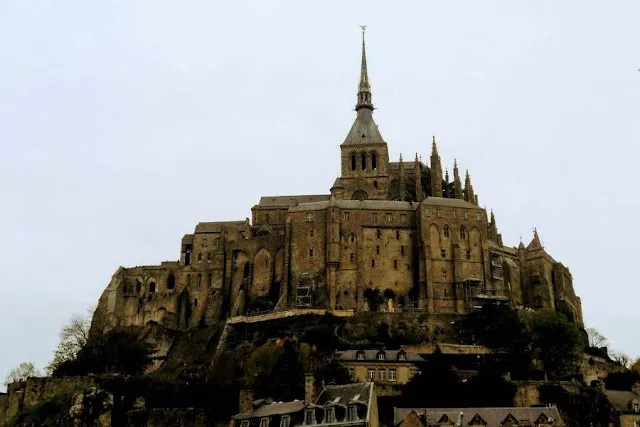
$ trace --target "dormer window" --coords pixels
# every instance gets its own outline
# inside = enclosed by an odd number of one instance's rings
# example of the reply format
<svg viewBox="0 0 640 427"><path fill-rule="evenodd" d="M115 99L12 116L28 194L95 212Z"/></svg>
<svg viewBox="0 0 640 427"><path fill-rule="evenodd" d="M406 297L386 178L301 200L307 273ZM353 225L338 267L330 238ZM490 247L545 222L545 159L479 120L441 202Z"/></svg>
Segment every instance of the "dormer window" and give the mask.
<svg viewBox="0 0 640 427"><path fill-rule="evenodd" d="M335 423L336 421L335 412L335 408L333 407L328 407L330 408L325 409L325 418L324 422L327 423Z"/></svg>
<svg viewBox="0 0 640 427"><path fill-rule="evenodd" d="M241 422L241 427L249 427L249 420L244 420L242 421Z"/></svg>
<svg viewBox="0 0 640 427"><path fill-rule="evenodd" d="M262 417L260 421L260 427L269 427L269 418L267 417Z"/></svg>
<svg viewBox="0 0 640 427"><path fill-rule="evenodd" d="M398 353L398 360L401 361L406 361L406 353L403 351L402 351Z"/></svg>
<svg viewBox="0 0 640 427"><path fill-rule="evenodd" d="M633 406L633 412L638 413L640 413L640 403L634 403Z"/></svg>
<svg viewBox="0 0 640 427"><path fill-rule="evenodd" d="M288 415L283 415L281 419L280 426L281 427L289 427L290 425L290 416Z"/></svg>
<svg viewBox="0 0 640 427"><path fill-rule="evenodd" d="M307 425L311 425L316 424L315 411L314 409L308 409L305 411L305 415L304 424Z"/></svg>
<svg viewBox="0 0 640 427"><path fill-rule="evenodd" d="M379 360L384 360L386 359L386 355L384 351L380 351L379 353L378 351L377 358Z"/></svg>
<svg viewBox="0 0 640 427"><path fill-rule="evenodd" d="M359 360L365 360L365 355L364 351L358 351L356 354L356 359Z"/></svg>
<svg viewBox="0 0 640 427"><path fill-rule="evenodd" d="M349 405L347 409L347 421L356 421L358 420L357 409L355 405Z"/></svg>

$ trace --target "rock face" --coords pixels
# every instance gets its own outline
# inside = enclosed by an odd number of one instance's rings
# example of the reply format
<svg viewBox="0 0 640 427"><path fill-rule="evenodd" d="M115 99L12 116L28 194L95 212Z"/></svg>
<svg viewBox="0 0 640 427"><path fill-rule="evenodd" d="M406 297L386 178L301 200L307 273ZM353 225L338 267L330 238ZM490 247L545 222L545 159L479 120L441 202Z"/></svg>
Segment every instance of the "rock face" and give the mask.
<svg viewBox="0 0 640 427"><path fill-rule="evenodd" d="M69 415L73 422L73 427L112 427L112 409L114 404L113 395L104 390L100 390L95 388L91 388L76 395L73 400L73 404L69 410Z"/></svg>
<svg viewBox="0 0 640 427"><path fill-rule="evenodd" d="M126 425L132 427L163 427L167 426L184 427L203 427L208 426L206 413L203 409L193 408L161 408L159 409L143 410L145 409L131 411L128 413Z"/></svg>

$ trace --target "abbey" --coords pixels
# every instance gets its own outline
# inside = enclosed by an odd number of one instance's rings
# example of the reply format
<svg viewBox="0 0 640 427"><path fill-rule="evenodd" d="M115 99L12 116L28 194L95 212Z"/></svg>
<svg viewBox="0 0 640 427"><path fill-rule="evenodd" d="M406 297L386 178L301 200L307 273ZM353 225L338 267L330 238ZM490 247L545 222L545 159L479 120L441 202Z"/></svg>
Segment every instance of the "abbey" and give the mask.
<svg viewBox="0 0 640 427"><path fill-rule="evenodd" d="M170 328L183 329L230 317L268 311L302 309L403 311L423 310L429 313L466 313L487 302L510 302L517 306L560 311L577 323L582 324L581 300L575 295L570 271L546 252L536 232L528 246L504 247L494 215L480 207L468 170L463 179L454 161L452 178L443 169L434 137L429 163L425 164L418 158L390 162L387 145L373 118L373 106L363 36L361 70L354 123L340 146L341 175L335 181L327 194L262 197L252 209L252 219L230 222L203 222L196 225L194 232L182 237L179 260L163 262L159 265L118 269L100 299L97 313L105 318L111 326L143 326L153 321Z"/></svg>

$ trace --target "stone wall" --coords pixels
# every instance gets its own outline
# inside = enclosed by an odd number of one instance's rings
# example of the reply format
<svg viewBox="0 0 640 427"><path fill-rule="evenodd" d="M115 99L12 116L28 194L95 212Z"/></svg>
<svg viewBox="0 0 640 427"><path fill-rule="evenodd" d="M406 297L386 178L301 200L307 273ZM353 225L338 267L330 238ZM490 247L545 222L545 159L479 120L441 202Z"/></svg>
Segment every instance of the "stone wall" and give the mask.
<svg viewBox="0 0 640 427"><path fill-rule="evenodd" d="M158 408L149 410L143 409L131 411L127 414L127 426L134 427L164 427L168 426L181 427L204 427L209 426L206 414L203 409L193 408Z"/></svg>
<svg viewBox="0 0 640 427"><path fill-rule="evenodd" d="M6 395L0 395L0 427L20 413L42 402L51 399L54 395L72 394L78 391L94 386L94 382L92 378L86 377L66 377L62 378L40 377L34 377L21 382L9 384Z"/></svg>

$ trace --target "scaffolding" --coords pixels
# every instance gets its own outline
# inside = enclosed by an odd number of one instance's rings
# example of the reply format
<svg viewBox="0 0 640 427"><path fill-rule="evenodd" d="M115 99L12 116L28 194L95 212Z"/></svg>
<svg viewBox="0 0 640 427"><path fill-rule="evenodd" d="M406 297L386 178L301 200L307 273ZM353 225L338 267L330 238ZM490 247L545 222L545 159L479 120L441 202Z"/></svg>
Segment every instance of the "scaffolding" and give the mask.
<svg viewBox="0 0 640 427"><path fill-rule="evenodd" d="M313 293L315 285L315 282L311 274L307 273L300 273L298 280L296 292L296 308L301 309L309 309L312 307L313 299Z"/></svg>

